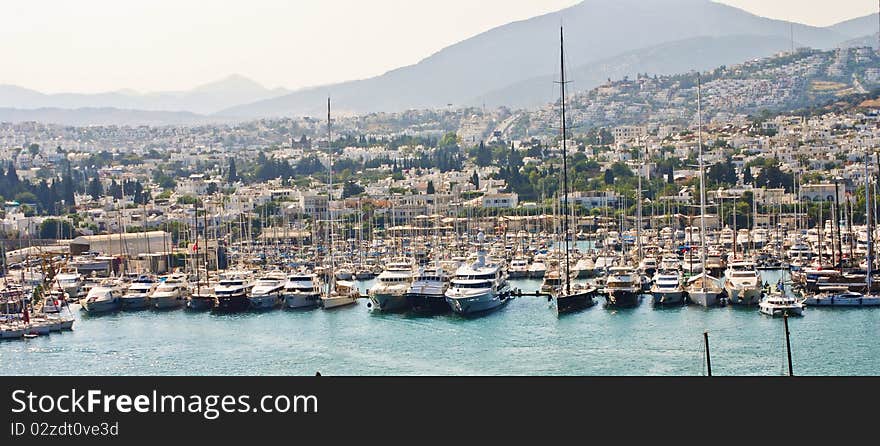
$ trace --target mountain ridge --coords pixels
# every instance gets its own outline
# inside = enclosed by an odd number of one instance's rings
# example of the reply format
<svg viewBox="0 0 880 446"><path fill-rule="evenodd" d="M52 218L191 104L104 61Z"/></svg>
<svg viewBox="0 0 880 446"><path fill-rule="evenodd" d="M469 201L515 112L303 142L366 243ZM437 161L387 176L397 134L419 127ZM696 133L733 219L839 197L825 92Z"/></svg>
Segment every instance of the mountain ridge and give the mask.
<svg viewBox="0 0 880 446"><path fill-rule="evenodd" d="M566 49L571 66L578 66L637 49L698 36L748 35L789 36L793 25L798 41L805 45L821 48L833 47L850 38L832 30L759 17L736 8L706 0L669 0L654 2L631 0L587 0L559 11L500 26L450 46L412 65L399 68L373 78L299 90L283 96L223 110L220 114L241 117L261 117L306 115L319 113L322 99L329 95L336 98L335 102L358 112L388 111L412 108L442 107L450 103L457 105L478 105L468 102L486 93L533 77L546 75L558 57L558 30L560 22L566 25Z"/></svg>

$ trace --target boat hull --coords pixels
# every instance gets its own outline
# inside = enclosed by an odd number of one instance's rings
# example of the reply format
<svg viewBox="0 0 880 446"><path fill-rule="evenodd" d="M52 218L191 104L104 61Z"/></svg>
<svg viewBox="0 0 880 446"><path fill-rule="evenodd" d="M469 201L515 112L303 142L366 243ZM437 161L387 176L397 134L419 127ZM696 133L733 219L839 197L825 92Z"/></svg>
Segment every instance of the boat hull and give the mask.
<svg viewBox="0 0 880 446"><path fill-rule="evenodd" d="M247 310L249 306L249 300L244 296L239 296L237 297L228 297L218 298L214 310L218 312L225 312L229 313L234 312L242 312Z"/></svg>
<svg viewBox="0 0 880 446"><path fill-rule="evenodd" d="M782 316L787 313L790 316L803 316L803 309L799 307L788 307L784 308L780 307L775 307L764 305L759 306L759 311L764 314L773 317L778 317Z"/></svg>
<svg viewBox="0 0 880 446"><path fill-rule="evenodd" d="M681 304L684 300L684 290L672 291L655 291L657 290L651 292L653 303L656 305L666 305Z"/></svg>
<svg viewBox="0 0 880 446"><path fill-rule="evenodd" d="M728 299L730 303L738 305L754 305L758 303L762 296L762 290L759 288L755 288L733 287L729 286L725 288L727 293Z"/></svg>
<svg viewBox="0 0 880 446"><path fill-rule="evenodd" d="M184 297L180 296L175 296L173 297L160 297L151 299L153 307L158 310L168 310L175 309L179 308L185 304Z"/></svg>
<svg viewBox="0 0 880 446"><path fill-rule="evenodd" d="M149 296L141 296L127 297L125 296L121 298L121 304L122 310L130 311L148 309L150 306Z"/></svg>
<svg viewBox="0 0 880 446"><path fill-rule="evenodd" d="M519 279L528 278L529 274L528 270L509 270L508 273L508 277L511 279Z"/></svg>
<svg viewBox="0 0 880 446"><path fill-rule="evenodd" d="M484 314L495 310L505 305L509 300L510 294L509 290L498 294L490 291L489 292L473 296L457 297L446 297L447 301L454 312L461 315L466 316Z"/></svg>
<svg viewBox="0 0 880 446"><path fill-rule="evenodd" d="M293 293L284 295L284 307L290 309L297 309L314 308L320 305L320 296L314 294Z"/></svg>
<svg viewBox="0 0 880 446"><path fill-rule="evenodd" d="M424 294L413 293L406 296L408 304L412 311L419 314L444 314L453 311L449 303L444 295Z"/></svg>
<svg viewBox="0 0 880 446"><path fill-rule="evenodd" d="M212 309L215 305L215 301L213 297L209 298L205 297L191 297L187 300L186 307L187 309L195 311L204 311Z"/></svg>
<svg viewBox="0 0 880 446"><path fill-rule="evenodd" d="M689 301L694 304L706 307L716 306L719 302L719 293L714 291L688 291L688 297Z"/></svg>
<svg viewBox="0 0 880 446"><path fill-rule="evenodd" d="M264 311L274 309L279 302L279 298L275 295L264 295L260 296L252 296L248 297L250 309L258 311Z"/></svg>
<svg viewBox="0 0 880 446"><path fill-rule="evenodd" d="M409 307L406 294L395 294L375 293L371 293L369 297L373 310L386 311L398 311L407 309Z"/></svg>
<svg viewBox="0 0 880 446"><path fill-rule="evenodd" d="M84 300L82 304L82 309L89 313L95 314L115 312L121 310L121 298L113 298L112 300L88 302Z"/></svg>
<svg viewBox="0 0 880 446"><path fill-rule="evenodd" d="M833 296L819 298L812 296L805 299L803 303L809 306L832 307L851 307L874 306L880 306L880 297L876 296L867 296L856 298L836 298Z"/></svg>
<svg viewBox="0 0 880 446"><path fill-rule="evenodd" d="M595 303L594 299L595 295L595 291L584 291L586 292L575 293L568 295L560 295L555 298L556 302L557 314L564 314L579 311L593 306Z"/></svg>
<svg viewBox="0 0 880 446"><path fill-rule="evenodd" d="M321 305L323 309L327 310L341 307L355 304L357 302L357 298L352 296L340 296L336 297L321 298Z"/></svg>
<svg viewBox="0 0 880 446"><path fill-rule="evenodd" d="M638 291L630 290L614 290L606 292L606 305L617 307L633 307L638 306L640 294Z"/></svg>
<svg viewBox="0 0 880 446"><path fill-rule="evenodd" d="M17 339L22 337L25 333L25 329L21 327L10 328L6 327L0 327L0 339Z"/></svg>

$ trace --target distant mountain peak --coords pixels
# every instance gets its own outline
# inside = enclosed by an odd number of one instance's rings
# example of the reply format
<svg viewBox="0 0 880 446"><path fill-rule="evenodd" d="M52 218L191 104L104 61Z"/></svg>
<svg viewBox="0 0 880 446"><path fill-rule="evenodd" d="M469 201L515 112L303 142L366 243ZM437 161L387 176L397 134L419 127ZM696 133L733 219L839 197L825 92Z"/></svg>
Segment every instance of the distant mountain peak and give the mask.
<svg viewBox="0 0 880 446"><path fill-rule="evenodd" d="M239 74L231 74L221 79L198 86L190 90L193 92L203 92L207 93L221 91L225 92L231 90L239 91L262 92L270 91L265 86L251 79Z"/></svg>

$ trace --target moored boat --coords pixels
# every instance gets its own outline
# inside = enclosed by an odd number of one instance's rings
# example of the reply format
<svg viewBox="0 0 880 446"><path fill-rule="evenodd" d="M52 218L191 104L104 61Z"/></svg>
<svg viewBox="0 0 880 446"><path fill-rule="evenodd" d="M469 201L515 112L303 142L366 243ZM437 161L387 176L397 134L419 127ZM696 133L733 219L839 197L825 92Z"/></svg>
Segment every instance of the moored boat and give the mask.
<svg viewBox="0 0 880 446"><path fill-rule="evenodd" d="M682 280L681 273L676 270L660 270L654 275L653 282L650 291L654 305L660 305L679 304L683 302L684 298L684 290L682 286Z"/></svg>
<svg viewBox="0 0 880 446"><path fill-rule="evenodd" d="M285 308L292 309L301 309L317 307L321 301L321 294L317 276L303 272L289 274L283 288L283 300Z"/></svg>
<svg viewBox="0 0 880 446"><path fill-rule="evenodd" d="M604 293L607 306L626 307L633 307L639 304L642 289L640 277L633 268L624 266L611 267L605 282Z"/></svg>
<svg viewBox="0 0 880 446"><path fill-rule="evenodd" d="M415 276L406 293L406 298L411 309L415 312L421 314L443 314L452 310L446 298L445 293L450 285L449 278L441 267L429 267L421 268Z"/></svg>
<svg viewBox="0 0 880 446"><path fill-rule="evenodd" d="M498 264L486 264L486 257L484 252L479 252L476 262L459 267L445 295L448 303L455 313L466 316L475 315L492 311L506 304L510 300L511 289L505 273Z"/></svg>

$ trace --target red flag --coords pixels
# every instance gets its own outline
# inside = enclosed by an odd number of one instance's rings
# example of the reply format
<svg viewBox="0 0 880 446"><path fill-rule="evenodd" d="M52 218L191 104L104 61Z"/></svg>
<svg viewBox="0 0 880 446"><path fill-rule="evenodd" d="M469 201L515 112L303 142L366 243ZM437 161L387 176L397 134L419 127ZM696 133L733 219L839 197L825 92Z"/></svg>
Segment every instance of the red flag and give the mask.
<svg viewBox="0 0 880 446"><path fill-rule="evenodd" d="M196 241L193 246L192 250L195 252L198 251L199 247L198 249L198 241Z"/></svg>

